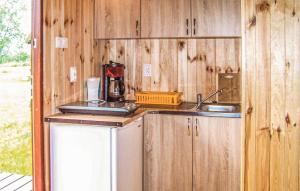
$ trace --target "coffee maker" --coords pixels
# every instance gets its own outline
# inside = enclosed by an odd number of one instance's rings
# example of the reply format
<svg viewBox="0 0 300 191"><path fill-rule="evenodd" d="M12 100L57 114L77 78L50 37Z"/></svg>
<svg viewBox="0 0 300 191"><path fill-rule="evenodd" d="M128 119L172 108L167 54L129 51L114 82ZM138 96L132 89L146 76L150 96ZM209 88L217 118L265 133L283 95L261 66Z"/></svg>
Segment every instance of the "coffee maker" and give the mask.
<svg viewBox="0 0 300 191"><path fill-rule="evenodd" d="M120 102L125 100L124 95L125 92L124 75L125 66L122 64L110 61L109 64L106 64L102 66L102 92L102 96L103 100L110 102Z"/></svg>

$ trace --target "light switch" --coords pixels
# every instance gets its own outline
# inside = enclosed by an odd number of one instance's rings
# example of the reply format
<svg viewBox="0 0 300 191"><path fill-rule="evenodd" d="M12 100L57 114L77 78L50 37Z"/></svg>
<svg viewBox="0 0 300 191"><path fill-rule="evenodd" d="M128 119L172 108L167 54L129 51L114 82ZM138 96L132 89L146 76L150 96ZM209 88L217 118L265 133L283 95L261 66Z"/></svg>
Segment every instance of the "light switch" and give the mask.
<svg viewBox="0 0 300 191"><path fill-rule="evenodd" d="M55 42L55 47L58 48L68 48L68 38L64 37L56 37Z"/></svg>
<svg viewBox="0 0 300 191"><path fill-rule="evenodd" d="M70 78L70 82L73 83L77 81L77 71L76 67L70 67L70 75L69 73Z"/></svg>
<svg viewBox="0 0 300 191"><path fill-rule="evenodd" d="M144 64L143 67L143 76L146 77L151 77L152 75L152 69L151 64Z"/></svg>

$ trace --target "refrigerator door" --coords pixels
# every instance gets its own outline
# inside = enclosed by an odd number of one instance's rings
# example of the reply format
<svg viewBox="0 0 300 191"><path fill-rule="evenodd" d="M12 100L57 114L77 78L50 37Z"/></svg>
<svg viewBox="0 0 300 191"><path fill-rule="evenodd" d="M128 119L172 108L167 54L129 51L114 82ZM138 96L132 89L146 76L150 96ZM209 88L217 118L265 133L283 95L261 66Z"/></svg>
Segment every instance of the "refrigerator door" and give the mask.
<svg viewBox="0 0 300 191"><path fill-rule="evenodd" d="M51 123L50 126L50 141L51 189L53 191L84 191L82 190L91 191L112 191L111 156L111 128L84 125L62 124Z"/></svg>

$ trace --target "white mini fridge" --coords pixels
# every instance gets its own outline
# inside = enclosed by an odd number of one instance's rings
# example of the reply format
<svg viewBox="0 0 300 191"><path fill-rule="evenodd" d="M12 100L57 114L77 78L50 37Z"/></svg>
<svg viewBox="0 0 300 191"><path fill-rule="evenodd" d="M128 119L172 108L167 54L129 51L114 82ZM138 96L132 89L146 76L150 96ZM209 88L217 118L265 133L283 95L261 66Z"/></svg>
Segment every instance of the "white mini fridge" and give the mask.
<svg viewBox="0 0 300 191"><path fill-rule="evenodd" d="M143 121L140 119L124 127L116 128L102 126L50 123L50 152L51 186L51 191L142 191L143 147Z"/></svg>

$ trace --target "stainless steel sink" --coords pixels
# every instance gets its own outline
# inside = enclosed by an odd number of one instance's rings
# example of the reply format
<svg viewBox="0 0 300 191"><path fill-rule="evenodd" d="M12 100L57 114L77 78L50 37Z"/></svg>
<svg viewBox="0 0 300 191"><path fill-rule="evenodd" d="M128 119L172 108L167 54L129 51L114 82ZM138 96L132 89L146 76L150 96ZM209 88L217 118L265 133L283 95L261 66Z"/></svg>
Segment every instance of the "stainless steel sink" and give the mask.
<svg viewBox="0 0 300 191"><path fill-rule="evenodd" d="M238 108L236 107L238 106L232 105L228 105L212 104L208 104L206 105L202 105L200 109L200 110L210 112L236 112Z"/></svg>
<svg viewBox="0 0 300 191"><path fill-rule="evenodd" d="M213 103L203 103L205 104L201 104L197 110L198 111L198 115L202 116L215 117L223 117L236 118L240 118L241 116L241 111L240 104L231 104Z"/></svg>

